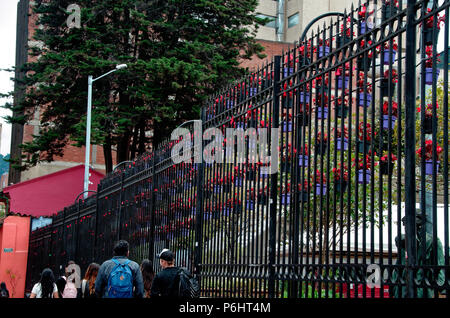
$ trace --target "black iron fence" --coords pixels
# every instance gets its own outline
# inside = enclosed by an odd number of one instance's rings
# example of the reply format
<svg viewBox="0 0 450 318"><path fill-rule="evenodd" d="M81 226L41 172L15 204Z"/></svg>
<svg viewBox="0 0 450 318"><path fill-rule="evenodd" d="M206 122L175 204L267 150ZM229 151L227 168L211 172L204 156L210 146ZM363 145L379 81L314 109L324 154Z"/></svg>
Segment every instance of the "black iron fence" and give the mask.
<svg viewBox="0 0 450 318"><path fill-rule="evenodd" d="M226 88L208 100L202 110L201 133L191 124L180 139L163 142L153 153L145 155L102 180L96 195L65 209L54 216L52 225L31 232L27 286L34 282L45 265L58 270L71 259L85 270L90 261L101 262L110 258L115 240L126 239L131 243L130 257L138 261L149 257L158 268L157 253L167 247L176 252L178 264L192 270L200 280L202 297L385 297L438 297L448 295L450 272L449 244L448 75L449 1L411 1L369 1L345 13L343 17L332 18L305 41L267 63L244 79ZM226 148L230 139L243 146L246 153L244 162L240 162L235 147ZM192 160L206 152L215 158L215 162ZM264 161L263 153L278 157L278 164ZM175 164L173 158L177 154L187 154L184 162ZM177 151L183 143L192 146L190 153ZM231 153L230 161L218 163L222 155ZM268 166L277 168L274 174L263 173ZM264 143L263 127L267 129L268 142Z"/></svg>

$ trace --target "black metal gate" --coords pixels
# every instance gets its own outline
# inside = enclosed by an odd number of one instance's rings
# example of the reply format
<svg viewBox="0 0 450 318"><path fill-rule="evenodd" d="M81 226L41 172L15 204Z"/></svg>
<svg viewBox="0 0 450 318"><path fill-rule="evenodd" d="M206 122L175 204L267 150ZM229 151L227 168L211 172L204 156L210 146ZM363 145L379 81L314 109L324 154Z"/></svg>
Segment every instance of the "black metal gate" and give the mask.
<svg viewBox="0 0 450 318"><path fill-rule="evenodd" d="M57 214L51 225L31 233L27 286L37 279L45 265L57 270L71 258L85 270L90 261L101 262L111 257L113 242L120 238L129 240L131 248L130 257L139 262L145 257L153 260L157 269L156 253L166 247L175 251L179 265L187 267L197 274L205 297L347 298L354 297L437 297L449 294L449 246L448 75L449 1L369 1L350 10L336 20L331 19L305 41L265 64L245 78L212 96L202 109L202 135L189 128L191 139L167 140L156 149L103 179L96 195ZM245 134L231 137L241 141L247 152L266 150L254 141L261 137L261 128L267 128L272 143L278 131L279 166L276 174L263 174L266 162L221 163L195 162L174 164L172 153L174 146L187 141L198 151L208 150L208 131L212 127L228 138L226 128L242 128Z"/></svg>

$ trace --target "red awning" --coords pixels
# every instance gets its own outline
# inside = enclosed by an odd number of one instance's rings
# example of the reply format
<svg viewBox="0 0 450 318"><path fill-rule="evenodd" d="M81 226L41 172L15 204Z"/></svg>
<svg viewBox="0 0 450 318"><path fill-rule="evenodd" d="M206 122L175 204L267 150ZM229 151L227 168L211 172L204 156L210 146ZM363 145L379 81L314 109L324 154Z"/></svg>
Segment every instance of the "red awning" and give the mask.
<svg viewBox="0 0 450 318"><path fill-rule="evenodd" d="M26 181L4 188L3 192L9 194L11 198L10 205L10 211L13 213L19 213L23 215L28 215L36 217L43 216L49 216L60 211L65 207L72 205L75 201L76 197L83 191L84 169L84 164ZM92 169L90 171L90 181L89 190L97 191L97 186L104 175Z"/></svg>

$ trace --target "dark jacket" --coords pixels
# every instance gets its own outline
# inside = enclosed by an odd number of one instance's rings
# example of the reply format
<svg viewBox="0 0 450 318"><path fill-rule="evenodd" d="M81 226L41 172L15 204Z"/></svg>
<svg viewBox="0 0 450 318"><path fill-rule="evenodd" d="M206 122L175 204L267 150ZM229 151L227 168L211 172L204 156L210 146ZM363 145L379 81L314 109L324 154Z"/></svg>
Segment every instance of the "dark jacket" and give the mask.
<svg viewBox="0 0 450 318"><path fill-rule="evenodd" d="M178 297L178 293L179 277L178 275L179 269L178 267L169 267L156 274L152 283L151 292L151 297Z"/></svg>
<svg viewBox="0 0 450 318"><path fill-rule="evenodd" d="M97 297L106 297L107 288L109 276L116 265L112 260L108 260L103 263L100 267L98 273L95 284L95 290ZM139 265L136 262L132 261L128 265L130 268L133 276L134 296L136 298L143 298L143 280ZM118 260L121 264L127 260L127 257L121 256L112 257Z"/></svg>

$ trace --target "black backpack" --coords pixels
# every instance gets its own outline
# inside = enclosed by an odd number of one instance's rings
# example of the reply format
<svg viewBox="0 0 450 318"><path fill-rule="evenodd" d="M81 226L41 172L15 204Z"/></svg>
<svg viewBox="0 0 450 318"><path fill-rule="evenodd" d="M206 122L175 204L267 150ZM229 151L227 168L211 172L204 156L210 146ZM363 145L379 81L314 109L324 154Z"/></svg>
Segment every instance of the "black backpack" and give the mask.
<svg viewBox="0 0 450 318"><path fill-rule="evenodd" d="M182 298L198 298L200 293L199 292L199 285L197 279L189 273L190 272L183 268L181 268L178 273L179 283L178 296Z"/></svg>
<svg viewBox="0 0 450 318"><path fill-rule="evenodd" d="M9 298L9 292L7 290L3 289L0 291L0 298Z"/></svg>

